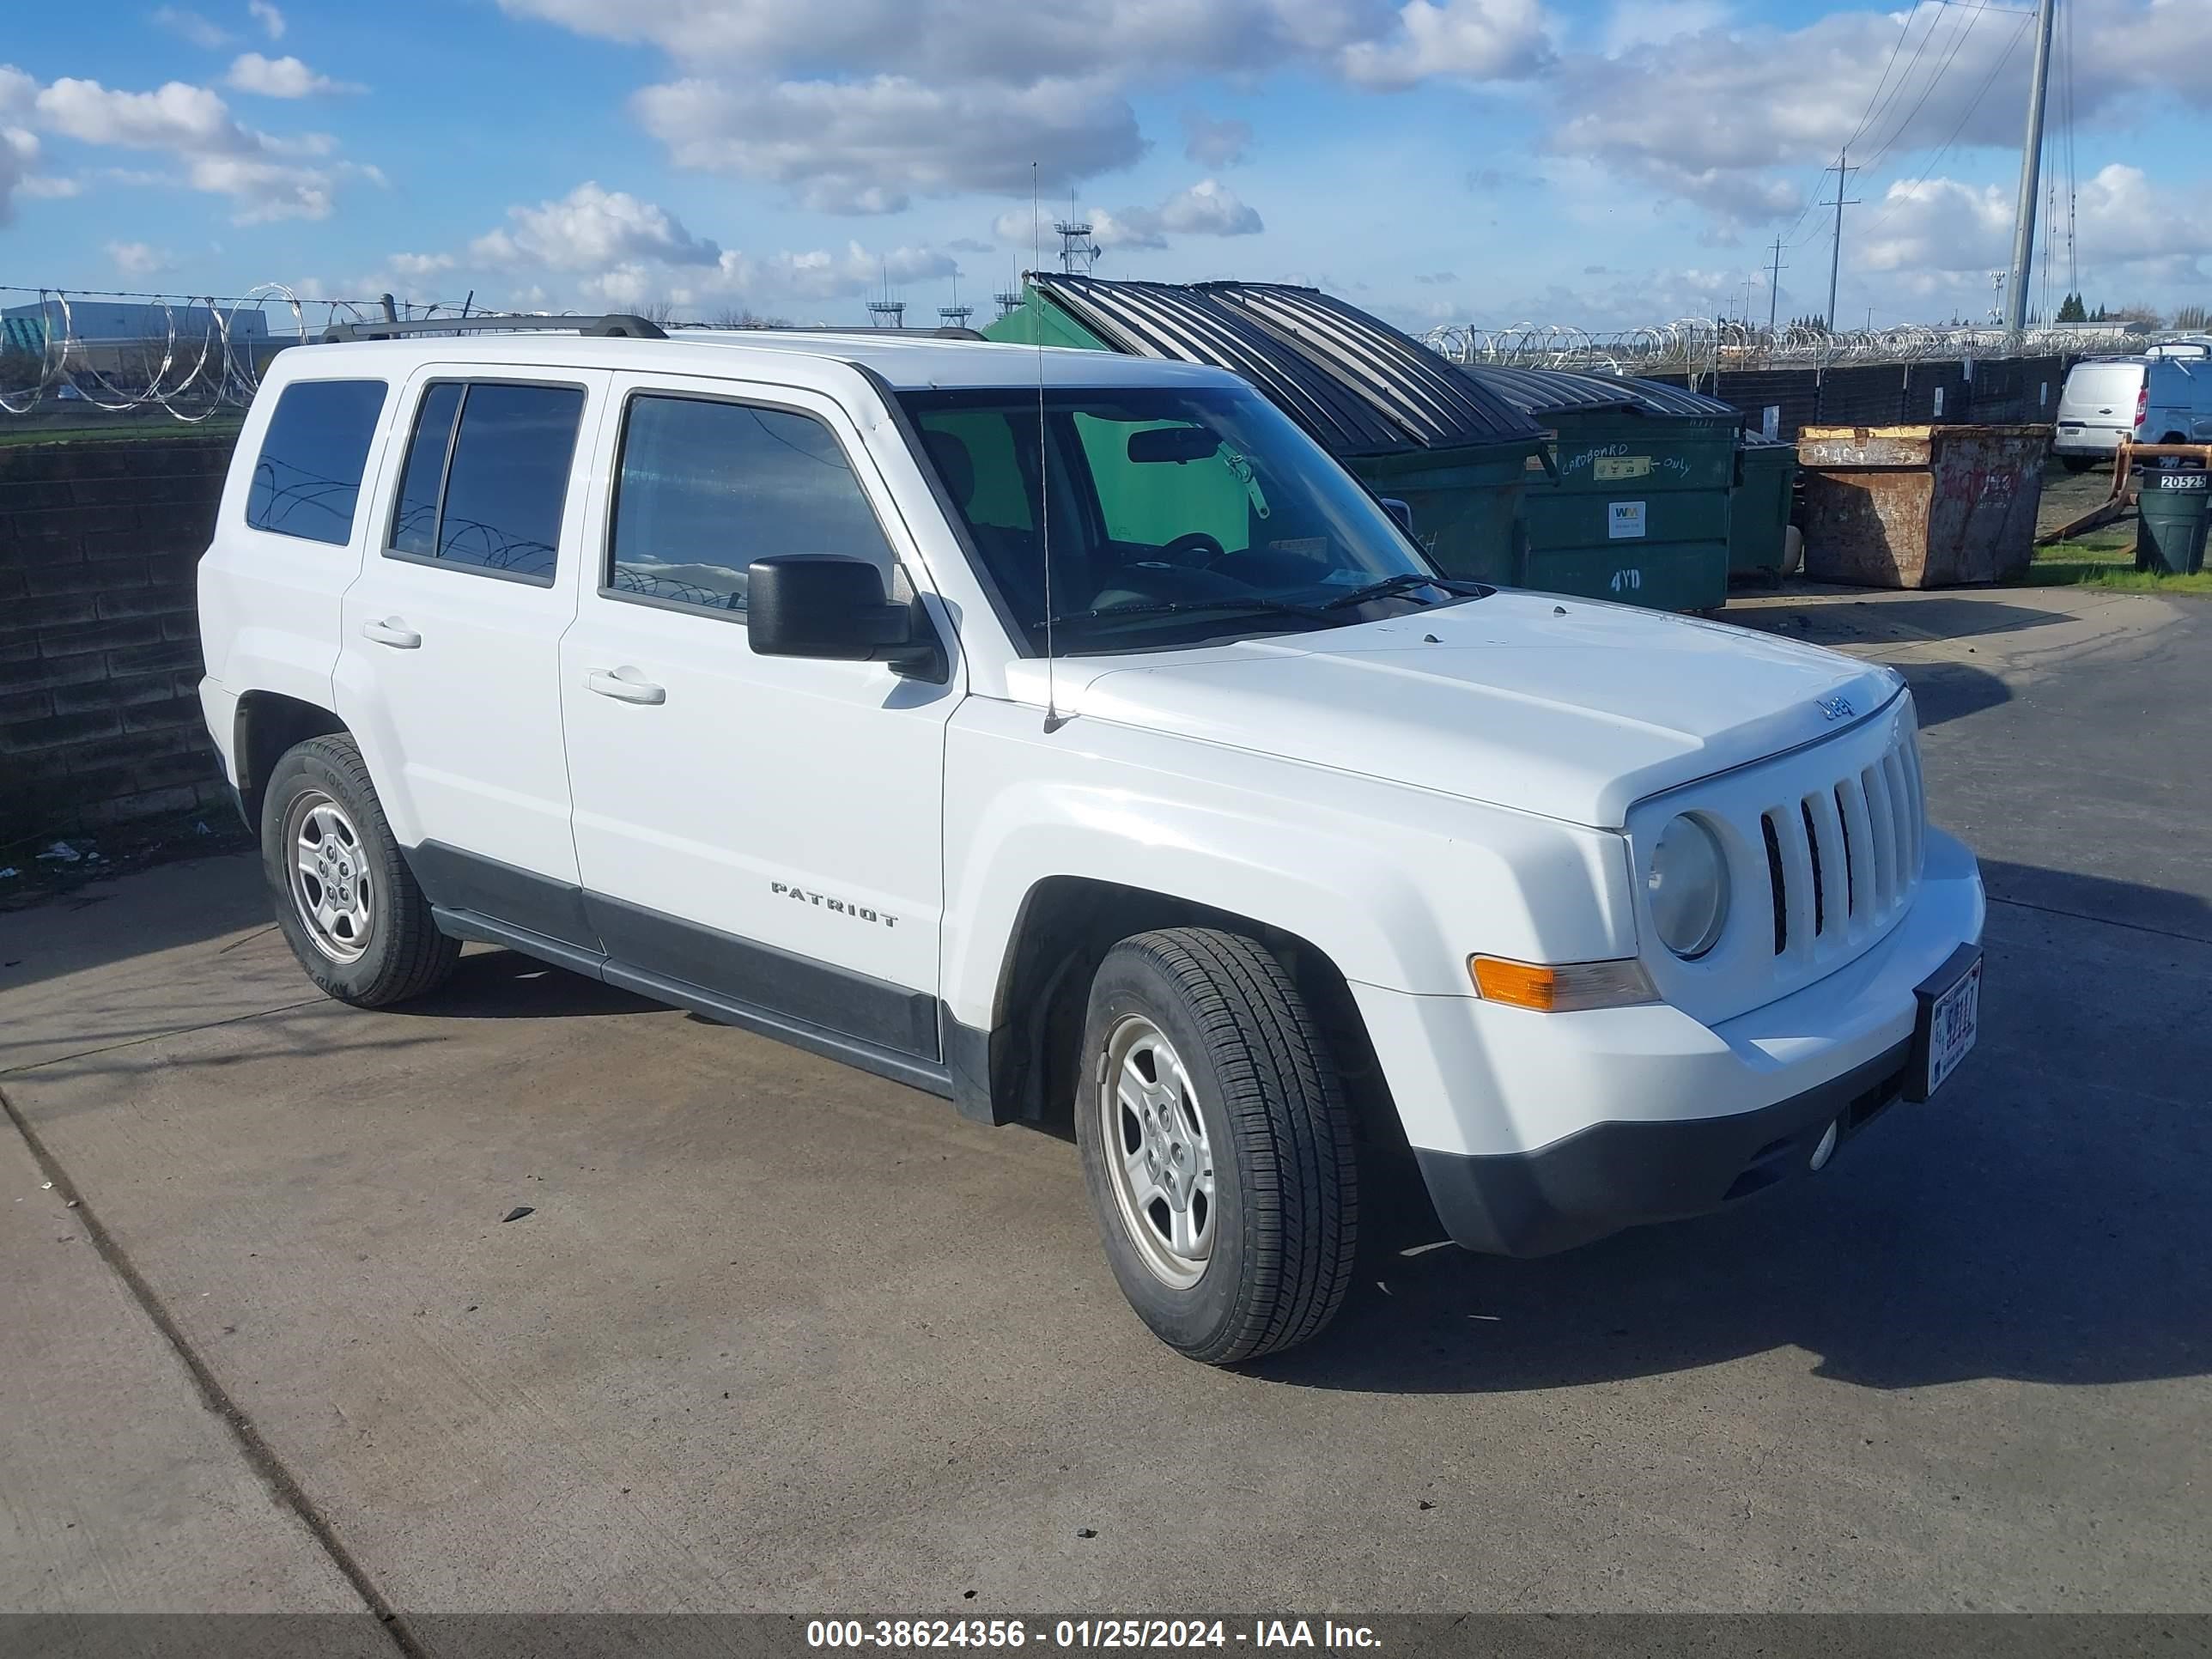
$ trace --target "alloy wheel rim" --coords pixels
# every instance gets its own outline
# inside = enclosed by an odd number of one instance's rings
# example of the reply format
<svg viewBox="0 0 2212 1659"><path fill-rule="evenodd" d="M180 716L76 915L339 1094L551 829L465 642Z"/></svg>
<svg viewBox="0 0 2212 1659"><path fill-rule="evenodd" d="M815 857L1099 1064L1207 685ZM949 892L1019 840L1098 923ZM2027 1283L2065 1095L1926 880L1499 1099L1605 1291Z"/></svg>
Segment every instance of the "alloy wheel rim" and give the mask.
<svg viewBox="0 0 2212 1659"><path fill-rule="evenodd" d="M1109 1173L1121 1219L1150 1273L1173 1289L1188 1289L1205 1274L1213 1247L1218 1214L1213 1156L1189 1073L1164 1034L1140 1015L1121 1018L1109 1035L1096 1103Z"/></svg>
<svg viewBox="0 0 2212 1659"><path fill-rule="evenodd" d="M288 811L284 840L290 860L288 885L297 913L315 947L332 962L344 965L358 960L368 949L374 933L374 879L359 833L341 805L326 793L311 790L296 799Z"/></svg>

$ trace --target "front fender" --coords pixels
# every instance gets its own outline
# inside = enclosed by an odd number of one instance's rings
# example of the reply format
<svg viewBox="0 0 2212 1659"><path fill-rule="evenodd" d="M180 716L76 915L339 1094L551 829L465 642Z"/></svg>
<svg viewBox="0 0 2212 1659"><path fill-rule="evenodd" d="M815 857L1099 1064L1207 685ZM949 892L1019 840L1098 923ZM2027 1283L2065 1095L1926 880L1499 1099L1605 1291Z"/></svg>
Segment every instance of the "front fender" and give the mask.
<svg viewBox="0 0 2212 1659"><path fill-rule="evenodd" d="M970 697L947 729L944 996L955 1018L985 1029L1004 1023L1003 999L1023 992L1000 984L1025 902L1041 883L1059 876L1110 882L1237 914L1296 935L1325 952L1346 980L1418 994L1467 994L1466 956L1476 951L1527 960L1576 962L1634 953L1626 849L1620 836L1257 753L1080 717L1048 733L1034 708Z"/></svg>

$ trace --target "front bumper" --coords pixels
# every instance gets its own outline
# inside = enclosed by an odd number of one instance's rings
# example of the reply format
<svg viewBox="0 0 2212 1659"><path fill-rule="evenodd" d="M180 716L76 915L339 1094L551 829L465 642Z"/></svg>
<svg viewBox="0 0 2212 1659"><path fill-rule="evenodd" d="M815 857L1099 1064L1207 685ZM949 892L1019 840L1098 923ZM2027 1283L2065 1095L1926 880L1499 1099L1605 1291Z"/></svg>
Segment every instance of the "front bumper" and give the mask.
<svg viewBox="0 0 2212 1659"><path fill-rule="evenodd" d="M1704 1213L1802 1170L1829 1123L1854 1134L1898 1096L1908 1063L1917 1012L1914 989L1981 932L1984 897L1973 856L1953 838L1930 829L1921 885L1911 909L1887 937L1844 967L1772 1004L1709 1027L1668 1004L1551 1016L1459 997L1419 997L1352 988L1440 1217L1456 1242L1477 1250L1515 1255L1551 1254L1631 1225Z"/></svg>
<svg viewBox="0 0 2212 1659"><path fill-rule="evenodd" d="M1669 1121L1598 1123L1534 1152L1481 1156L1417 1151L1416 1158L1440 1219L1456 1243L1476 1251L1525 1257L1557 1253L1633 1225L1702 1215L1806 1170L1829 1124L1846 1140L1899 1098L1911 1054L1910 1038L1836 1078L1765 1108L1725 1116Z"/></svg>

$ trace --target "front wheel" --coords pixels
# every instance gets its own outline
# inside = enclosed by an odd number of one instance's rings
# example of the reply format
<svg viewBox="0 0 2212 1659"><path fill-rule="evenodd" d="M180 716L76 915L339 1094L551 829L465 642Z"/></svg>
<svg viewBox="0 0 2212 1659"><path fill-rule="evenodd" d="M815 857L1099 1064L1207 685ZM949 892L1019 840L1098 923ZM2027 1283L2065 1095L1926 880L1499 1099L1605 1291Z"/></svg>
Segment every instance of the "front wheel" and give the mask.
<svg viewBox="0 0 2212 1659"><path fill-rule="evenodd" d="M345 735L313 738L287 752L272 770L262 811L263 860L280 928L305 972L326 994L356 1006L378 1008L422 994L447 979L459 957L459 943L441 933L388 824L356 743Z"/></svg>
<svg viewBox="0 0 2212 1659"><path fill-rule="evenodd" d="M1113 1273L1136 1313L1170 1346L1206 1364L1229 1364L1288 1348L1316 1334L1335 1314L1351 1282L1357 1237L1357 1178L1351 1126L1340 1082L1312 1016L1281 963L1257 941L1218 931L1191 928L1154 932L1121 941L1109 952L1092 982L1075 1126L1086 1184Z"/></svg>

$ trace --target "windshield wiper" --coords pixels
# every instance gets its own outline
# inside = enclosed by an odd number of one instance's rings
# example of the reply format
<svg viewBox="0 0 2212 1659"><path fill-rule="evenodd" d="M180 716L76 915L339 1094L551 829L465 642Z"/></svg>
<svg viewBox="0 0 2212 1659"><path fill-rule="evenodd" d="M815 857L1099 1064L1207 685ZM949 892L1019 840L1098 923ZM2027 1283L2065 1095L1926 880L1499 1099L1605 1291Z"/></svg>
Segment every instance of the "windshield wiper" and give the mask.
<svg viewBox="0 0 2212 1659"><path fill-rule="evenodd" d="M1435 586L1463 598L1480 598L1493 591L1480 583L1456 581L1451 579L1415 573L1404 573L1358 587L1324 602L1323 610L1334 611L1407 592L1421 586Z"/></svg>
<svg viewBox="0 0 2212 1659"><path fill-rule="evenodd" d="M1328 615L1327 609L1257 595L1244 597L1219 596L1183 600L1119 604L1054 616L1027 625L1031 633L1088 621L1125 617L1181 615L1228 611L1243 611L1292 616L1306 620L1334 623L1337 619Z"/></svg>

